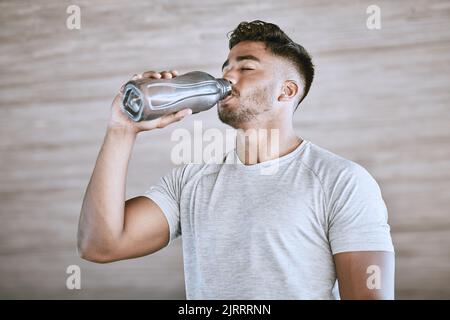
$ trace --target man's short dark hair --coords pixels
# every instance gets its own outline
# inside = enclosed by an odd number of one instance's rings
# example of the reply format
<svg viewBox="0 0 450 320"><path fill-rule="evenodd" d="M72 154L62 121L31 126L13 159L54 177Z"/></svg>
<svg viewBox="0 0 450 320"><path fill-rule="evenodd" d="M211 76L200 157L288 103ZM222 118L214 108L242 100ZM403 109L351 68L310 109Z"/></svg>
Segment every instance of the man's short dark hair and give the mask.
<svg viewBox="0 0 450 320"><path fill-rule="evenodd" d="M271 52L275 55L285 58L294 64L302 79L305 85L304 92L295 109L295 111L300 103L301 103L308 93L314 77L314 66L311 57L304 47L296 43L283 32L277 25L259 20L257 20L250 22L242 22L233 30L229 36L229 49L231 50L237 43L244 41L259 41L264 42Z"/></svg>

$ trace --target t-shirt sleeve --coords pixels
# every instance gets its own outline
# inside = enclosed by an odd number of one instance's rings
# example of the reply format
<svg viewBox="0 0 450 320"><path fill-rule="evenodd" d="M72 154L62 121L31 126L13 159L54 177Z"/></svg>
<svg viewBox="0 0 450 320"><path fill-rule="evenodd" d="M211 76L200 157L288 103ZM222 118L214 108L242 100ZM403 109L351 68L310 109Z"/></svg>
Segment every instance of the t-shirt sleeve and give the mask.
<svg viewBox="0 0 450 320"><path fill-rule="evenodd" d="M181 235L180 212L180 200L181 196L184 167L176 167L169 173L161 178L158 183L150 187L143 195L154 201L159 206L167 220L169 227L169 241L167 245L168 246L177 238Z"/></svg>
<svg viewBox="0 0 450 320"><path fill-rule="evenodd" d="M379 187L377 183L371 175L361 166L355 163L354 165L345 170L338 175L337 181L332 190L328 207L329 217L329 226L328 235L332 253L335 254L342 252L361 251L385 251L394 252L388 221L388 212Z"/></svg>

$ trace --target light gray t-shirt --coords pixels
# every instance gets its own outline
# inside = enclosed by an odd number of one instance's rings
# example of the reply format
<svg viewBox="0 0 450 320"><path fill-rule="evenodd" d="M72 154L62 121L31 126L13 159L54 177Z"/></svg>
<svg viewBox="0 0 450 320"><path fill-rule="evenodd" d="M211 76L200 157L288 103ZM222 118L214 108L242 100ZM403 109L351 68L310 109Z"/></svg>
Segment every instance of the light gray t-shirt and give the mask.
<svg viewBox="0 0 450 320"><path fill-rule="evenodd" d="M167 219L170 229L170 243L182 234L186 293L187 299L335 299L339 298L334 286L337 279L332 255L342 252L357 251L394 251L387 221L387 210L377 183L363 167L328 151L305 139L295 150L280 158L253 165L244 165L233 150L227 154L222 164L189 164L175 168L144 194L159 206ZM265 170L271 166L274 170Z"/></svg>

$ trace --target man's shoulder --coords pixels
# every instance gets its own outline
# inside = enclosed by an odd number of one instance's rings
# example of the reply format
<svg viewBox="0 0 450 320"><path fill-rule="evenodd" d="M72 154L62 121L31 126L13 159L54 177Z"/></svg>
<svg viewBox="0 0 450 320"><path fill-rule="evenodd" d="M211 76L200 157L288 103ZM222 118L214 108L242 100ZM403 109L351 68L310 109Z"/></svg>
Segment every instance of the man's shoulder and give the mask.
<svg viewBox="0 0 450 320"><path fill-rule="evenodd" d="M353 180L361 179L372 178L370 174L361 164L337 154L325 148L310 142L308 150L301 159L303 165L313 172L319 179L319 180L325 184L329 184L333 185L341 181L345 181L349 182Z"/></svg>
<svg viewBox="0 0 450 320"><path fill-rule="evenodd" d="M355 162L331 151L312 142L309 142L308 148L304 154L300 158L303 164L309 167L315 171L319 172L349 170L360 165Z"/></svg>

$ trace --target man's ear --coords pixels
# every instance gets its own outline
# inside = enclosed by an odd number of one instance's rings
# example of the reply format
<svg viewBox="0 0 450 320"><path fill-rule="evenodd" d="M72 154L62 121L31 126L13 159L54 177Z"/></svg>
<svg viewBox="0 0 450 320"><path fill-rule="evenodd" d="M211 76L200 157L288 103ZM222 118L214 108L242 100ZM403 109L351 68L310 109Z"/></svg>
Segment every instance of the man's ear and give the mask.
<svg viewBox="0 0 450 320"><path fill-rule="evenodd" d="M299 85L296 81L292 80L286 80L283 85L281 91L281 92L278 98L278 101L290 101L294 99L299 91Z"/></svg>

